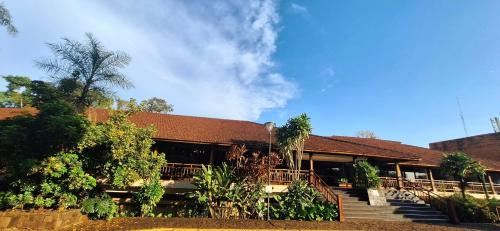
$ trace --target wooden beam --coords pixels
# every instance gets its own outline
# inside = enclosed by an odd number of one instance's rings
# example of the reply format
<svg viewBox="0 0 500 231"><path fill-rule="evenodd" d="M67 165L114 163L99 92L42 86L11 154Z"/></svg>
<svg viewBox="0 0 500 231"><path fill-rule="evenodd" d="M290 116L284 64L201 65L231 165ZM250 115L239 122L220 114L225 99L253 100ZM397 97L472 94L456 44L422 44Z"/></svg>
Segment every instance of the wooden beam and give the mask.
<svg viewBox="0 0 500 231"><path fill-rule="evenodd" d="M490 175L486 175L488 176L488 180L493 194L494 195L498 194L497 193L494 187L494 185L492 179Z"/></svg>
<svg viewBox="0 0 500 231"><path fill-rule="evenodd" d="M309 153L309 160L310 170L313 171L314 171L314 164L313 157L313 153Z"/></svg>
<svg viewBox="0 0 500 231"><path fill-rule="evenodd" d="M435 193L436 189L434 179L432 171L432 169L428 168L427 170L427 174L430 181L431 181L431 185L432 191L434 191Z"/></svg>
<svg viewBox="0 0 500 231"><path fill-rule="evenodd" d="M396 166L396 173L398 182L398 186L400 190L401 189L404 187L403 183L403 179L400 168L399 164L394 165Z"/></svg>
<svg viewBox="0 0 500 231"><path fill-rule="evenodd" d="M210 150L209 163L211 165L213 165L214 155L214 150L212 150L214 149Z"/></svg>

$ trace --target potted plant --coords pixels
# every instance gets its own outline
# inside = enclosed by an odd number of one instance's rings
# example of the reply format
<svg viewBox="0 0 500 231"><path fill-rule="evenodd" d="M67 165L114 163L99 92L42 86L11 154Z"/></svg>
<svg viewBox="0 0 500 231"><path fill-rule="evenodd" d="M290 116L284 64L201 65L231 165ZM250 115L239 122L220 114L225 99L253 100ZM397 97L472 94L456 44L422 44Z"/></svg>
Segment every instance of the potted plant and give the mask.
<svg viewBox="0 0 500 231"><path fill-rule="evenodd" d="M347 178L340 178L339 181L339 187L342 188L352 188L352 183L349 183Z"/></svg>

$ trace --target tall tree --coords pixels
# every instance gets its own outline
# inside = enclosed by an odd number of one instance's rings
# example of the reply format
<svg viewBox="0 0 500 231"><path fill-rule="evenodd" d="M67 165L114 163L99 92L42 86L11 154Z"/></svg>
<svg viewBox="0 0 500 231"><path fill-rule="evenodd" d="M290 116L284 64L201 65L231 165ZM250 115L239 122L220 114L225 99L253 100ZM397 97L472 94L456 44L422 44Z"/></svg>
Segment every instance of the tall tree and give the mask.
<svg viewBox="0 0 500 231"><path fill-rule="evenodd" d="M52 51L55 57L42 59L36 62L37 66L41 69L45 71L53 78L61 84L62 81L69 82L73 81L72 85L76 93L75 104L76 108L81 112L87 107L93 105L97 100L101 100L102 96L112 97L113 93L111 87L115 86L123 88L129 88L134 86L120 70L124 68L129 64L130 58L128 54L120 51L108 51L104 47L91 33L86 33L87 42L84 43L66 38L64 38L62 43L47 43L48 46Z"/></svg>
<svg viewBox="0 0 500 231"><path fill-rule="evenodd" d="M18 31L17 30L15 26L13 25L12 18L9 11L5 6L3 2L0 2L0 25L5 26L8 32L12 35L16 35Z"/></svg>
<svg viewBox="0 0 500 231"><path fill-rule="evenodd" d="M31 93L31 78L23 76L18 76L8 75L3 77L7 84L7 91L2 94L4 98L0 100L0 107L20 107L32 104L29 96Z"/></svg>
<svg viewBox="0 0 500 231"><path fill-rule="evenodd" d="M143 100L140 105L143 110L149 112L160 113L165 114L169 113L173 111L173 106L172 104L168 104L166 100L155 97L152 98L147 100Z"/></svg>
<svg viewBox="0 0 500 231"><path fill-rule="evenodd" d="M441 165L441 170L443 174L460 180L460 187L462 194L463 198L465 198L466 179L470 178L475 176L484 179L485 167L476 161L475 161L468 155L462 152L455 152L446 155L443 157Z"/></svg>
<svg viewBox="0 0 500 231"><path fill-rule="evenodd" d="M368 130L361 130L363 131L358 131L356 135L357 137L361 138L365 138L378 139L378 137L375 133L375 132Z"/></svg>
<svg viewBox="0 0 500 231"><path fill-rule="evenodd" d="M299 116L289 119L286 124L278 128L277 135L278 145L281 153L291 169L299 170L301 169L301 165L305 142L309 137L312 131L312 126L310 122L310 118L304 113Z"/></svg>

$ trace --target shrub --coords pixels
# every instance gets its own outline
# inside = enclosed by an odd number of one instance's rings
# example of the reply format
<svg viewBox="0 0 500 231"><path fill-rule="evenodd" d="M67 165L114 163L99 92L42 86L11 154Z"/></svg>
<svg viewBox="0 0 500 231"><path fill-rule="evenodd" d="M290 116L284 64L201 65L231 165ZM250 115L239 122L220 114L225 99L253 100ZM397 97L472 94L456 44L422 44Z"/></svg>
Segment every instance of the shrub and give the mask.
<svg viewBox="0 0 500 231"><path fill-rule="evenodd" d="M81 210L82 213L87 214L88 217L92 219L104 219L109 220L118 215L118 205L106 194L102 194L104 195L98 197L90 198L85 199L82 203Z"/></svg>
<svg viewBox="0 0 500 231"><path fill-rule="evenodd" d="M96 186L96 180L88 174L83 171L81 162L76 154L68 153L61 153L48 157L30 169L27 180L19 180L11 183L11 191L4 194L2 200L6 207L17 208L23 209L26 206L38 208L57 208L64 209L70 207L76 207L78 203L78 198L85 196L85 192L92 189Z"/></svg>
<svg viewBox="0 0 500 231"><path fill-rule="evenodd" d="M357 187L376 188L380 187L381 181L378 175L378 170L377 168L366 161L358 161L355 165L356 177L356 181Z"/></svg>
<svg viewBox="0 0 500 231"><path fill-rule="evenodd" d="M478 199L466 194L465 198L459 194L455 194L449 198L454 204L456 211L458 217L461 222L497 222L499 221L495 213L494 207L498 202L498 200L492 200Z"/></svg>
<svg viewBox="0 0 500 231"><path fill-rule="evenodd" d="M288 192L282 196L276 195L275 198L277 205L272 205L272 214L275 219L296 220L314 220L318 221L325 220L331 221L338 217L338 209L335 205L319 200L321 194L313 188L305 181L294 181L288 188Z"/></svg>
<svg viewBox="0 0 500 231"><path fill-rule="evenodd" d="M163 187L160 183L159 181L154 181L150 183L143 184L139 190L136 195L136 200L140 205L141 216L154 216L154 212L153 214L154 209L159 201L161 200L163 195L165 191Z"/></svg>

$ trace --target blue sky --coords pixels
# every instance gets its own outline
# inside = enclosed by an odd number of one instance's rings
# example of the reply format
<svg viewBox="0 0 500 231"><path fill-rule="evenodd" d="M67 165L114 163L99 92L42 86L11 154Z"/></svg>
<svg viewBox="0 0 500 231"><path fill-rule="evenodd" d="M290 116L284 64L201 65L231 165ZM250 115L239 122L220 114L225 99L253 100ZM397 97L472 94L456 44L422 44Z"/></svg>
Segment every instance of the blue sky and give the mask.
<svg viewBox="0 0 500 231"><path fill-rule="evenodd" d="M132 63L125 71L137 88L118 92L123 99L131 97L142 99L154 96L163 97L175 105L175 114L181 114L251 120L259 122L272 121L282 124L290 117L305 112L311 117L315 133L322 135L353 135L360 130L372 130L382 138L402 141L409 144L425 146L430 142L465 136L461 123L456 98L460 99L469 135L492 132L489 117L500 116L500 13L500 1L329 1L143 1L132 5L133 1L64 1L6 0L5 4L9 9L20 32L15 38L0 32L0 75L12 74L25 75L40 79L46 79L45 75L33 66L33 60L50 54L43 42L54 42L63 37L82 39L84 32L93 32L109 49L125 51L132 56ZM6 84L0 81L0 89Z"/></svg>

